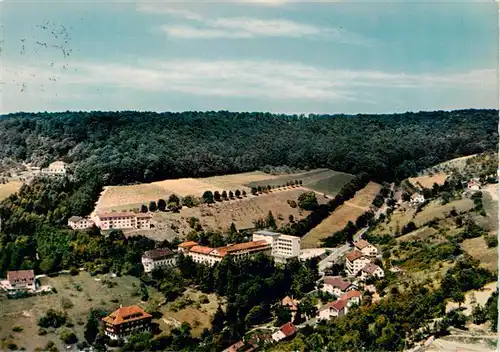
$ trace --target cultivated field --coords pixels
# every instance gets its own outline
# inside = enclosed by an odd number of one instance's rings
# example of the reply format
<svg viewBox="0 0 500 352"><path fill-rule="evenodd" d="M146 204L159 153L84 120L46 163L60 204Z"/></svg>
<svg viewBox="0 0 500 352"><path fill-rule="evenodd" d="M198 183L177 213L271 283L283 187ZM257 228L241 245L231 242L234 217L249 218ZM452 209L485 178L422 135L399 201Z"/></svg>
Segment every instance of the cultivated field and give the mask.
<svg viewBox="0 0 500 352"><path fill-rule="evenodd" d="M61 351L66 349L64 344L59 337L60 332L64 327L57 329L47 329L48 334L43 336L38 335L39 327L37 326L38 320L50 308L67 312L70 322L75 326L66 328L74 331L80 342L84 339L83 334L88 312L92 308L99 308L110 312L122 305L138 304L146 309L147 303L140 302L140 298L134 295L140 284L139 279L128 276L111 278L107 276L92 277L85 271L76 276L62 276L51 278L41 278L41 285L49 285L57 289L57 293L46 295L13 300L9 300L4 297L0 297L0 317L2 321L0 332L0 336L2 343L1 350L6 350L7 343L15 343L19 349L23 347L32 352L36 348L45 346L48 341L53 341ZM163 301L163 296L155 290L148 288L151 300ZM22 332L12 332L14 325L22 328ZM105 279L112 283L107 287Z"/></svg>
<svg viewBox="0 0 500 352"><path fill-rule="evenodd" d="M316 192L333 196L337 194L345 184L349 182L354 176L346 173L338 172L327 169L317 169L306 172L294 174L269 177L267 179L254 181L247 184L248 187L254 187L271 185L272 186L280 186L289 181L302 180L302 185Z"/></svg>
<svg viewBox="0 0 500 352"><path fill-rule="evenodd" d="M167 332L180 325L184 322L188 322L192 328L192 335L195 337L200 337L204 328L211 329L211 319L218 307L219 301L215 294L206 295L199 291L188 289L183 296L173 302L169 302L158 310L164 315L161 318L154 320L159 324L160 328L163 332ZM181 301L185 301L190 299L192 303L187 305L185 308L175 311L174 307L178 305ZM208 303L202 303L200 298L204 296L207 297L209 301Z"/></svg>
<svg viewBox="0 0 500 352"><path fill-rule="evenodd" d="M6 198L10 195L17 192L20 188L23 182L19 181L9 181L8 183L4 184L0 184L0 201Z"/></svg>
<svg viewBox="0 0 500 352"><path fill-rule="evenodd" d="M176 236L182 238L192 230L189 226L187 221L192 217L198 218L205 229L210 229L223 231L227 230L233 221L237 229L254 228L253 221L259 218L265 218L271 210L278 225L289 223L289 215L293 215L295 220L299 220L307 216L310 212L302 210L299 207L293 208L286 202L289 200L297 201L298 197L307 190L299 187L285 190L274 190L267 194L263 194L256 196L250 196L240 199L218 202L210 206L202 205L198 207L188 208L183 208L179 213L163 212L158 212L154 213L153 218L155 225L154 229L144 231L126 232L126 234L142 234L157 240L172 239ZM325 203L329 200L319 195L317 198L319 203Z"/></svg>
<svg viewBox="0 0 500 352"><path fill-rule="evenodd" d="M462 249L469 253L473 257L481 262L481 266L483 266L489 269L494 271L498 270L498 247L488 248L484 237L476 237L478 238L467 239L463 241L461 245Z"/></svg>
<svg viewBox="0 0 500 352"><path fill-rule="evenodd" d="M370 182L366 187L356 193L354 197L339 207L327 218L303 237L301 244L301 248L308 248L319 247L321 244L321 240L330 236L334 233L344 228L349 221L354 221L363 213L368 210L373 200L379 192L381 187L378 183Z"/></svg>
<svg viewBox="0 0 500 352"><path fill-rule="evenodd" d="M448 174L444 173L436 173L438 174L429 175L414 177L408 179L410 183L417 187L421 186L425 188L432 188L434 184L435 183L439 185L443 185L445 181L448 176Z"/></svg>

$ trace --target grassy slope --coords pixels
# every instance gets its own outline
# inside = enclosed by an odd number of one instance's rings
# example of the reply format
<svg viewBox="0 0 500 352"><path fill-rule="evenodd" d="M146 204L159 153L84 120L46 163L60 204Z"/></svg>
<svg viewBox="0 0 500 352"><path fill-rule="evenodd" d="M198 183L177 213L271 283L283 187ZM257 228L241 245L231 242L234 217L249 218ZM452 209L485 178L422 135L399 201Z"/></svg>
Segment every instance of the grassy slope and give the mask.
<svg viewBox="0 0 500 352"><path fill-rule="evenodd" d="M22 182L18 181L10 181L6 184L0 184L0 201L6 198L11 194L16 193L20 188L22 184Z"/></svg>

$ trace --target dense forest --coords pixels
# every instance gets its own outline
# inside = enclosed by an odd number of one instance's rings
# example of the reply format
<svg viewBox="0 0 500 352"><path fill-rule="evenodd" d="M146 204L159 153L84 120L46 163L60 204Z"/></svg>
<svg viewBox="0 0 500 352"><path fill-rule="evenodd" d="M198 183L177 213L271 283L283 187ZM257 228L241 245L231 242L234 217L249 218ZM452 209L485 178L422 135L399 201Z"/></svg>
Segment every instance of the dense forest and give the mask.
<svg viewBox="0 0 500 352"><path fill-rule="evenodd" d="M118 184L149 181L169 178L198 177L255 170L263 167L284 165L302 169L323 167L355 174L367 172L373 180L382 181L404 178L422 169L451 158L494 149L498 143L498 110L458 110L384 115L322 115L296 116L261 113L204 112L162 113L125 111L115 112L20 113L0 116L0 159L8 157L43 165L57 159L62 159L76 167L76 173L85 178L89 175L99 175L103 184Z"/></svg>

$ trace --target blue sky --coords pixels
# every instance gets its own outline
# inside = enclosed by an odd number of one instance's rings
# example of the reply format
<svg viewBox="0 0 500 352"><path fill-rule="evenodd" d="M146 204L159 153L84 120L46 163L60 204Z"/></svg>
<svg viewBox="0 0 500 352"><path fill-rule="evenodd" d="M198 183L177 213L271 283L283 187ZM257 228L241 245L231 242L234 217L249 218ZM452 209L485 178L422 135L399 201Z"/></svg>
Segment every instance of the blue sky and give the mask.
<svg viewBox="0 0 500 352"><path fill-rule="evenodd" d="M495 2L334 2L310 3L279 0L237 2L181 1L168 2L118 1L4 1L0 5L2 11L1 112L87 110L143 110L166 111L203 110L262 111L293 113L378 113L465 108L496 108L498 104L498 10Z"/></svg>

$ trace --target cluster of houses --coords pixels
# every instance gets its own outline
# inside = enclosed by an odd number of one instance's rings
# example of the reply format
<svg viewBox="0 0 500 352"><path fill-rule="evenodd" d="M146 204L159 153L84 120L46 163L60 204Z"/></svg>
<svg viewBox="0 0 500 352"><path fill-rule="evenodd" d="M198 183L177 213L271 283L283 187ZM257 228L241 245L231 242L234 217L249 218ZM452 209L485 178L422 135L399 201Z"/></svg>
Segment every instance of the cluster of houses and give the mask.
<svg viewBox="0 0 500 352"><path fill-rule="evenodd" d="M194 262L212 265L221 261L226 257L231 257L235 260L240 260L250 257L259 253L263 253L272 256L276 262L283 262L292 258L296 258L300 256L300 238L273 232L265 231L258 231L253 234L252 241L214 248L207 246L200 245L196 242L192 241L187 241L178 245L176 252L166 248L155 249L144 253L142 257L142 262L145 272L148 273L161 266L176 266L176 257L180 253L190 257Z"/></svg>
<svg viewBox="0 0 500 352"><path fill-rule="evenodd" d="M384 278L384 270L379 266L374 263L375 260L378 255L378 251L377 248L366 241L362 239L354 243L354 249L346 255L345 263L346 271L349 277L359 277L360 281L365 281L371 277L378 279Z"/></svg>
<svg viewBox="0 0 500 352"><path fill-rule="evenodd" d="M151 215L146 213L122 212L104 212L102 213L98 213L92 217L85 217L73 216L68 219L68 226L76 230L87 229L93 227L94 225L102 230L121 229L151 229Z"/></svg>

